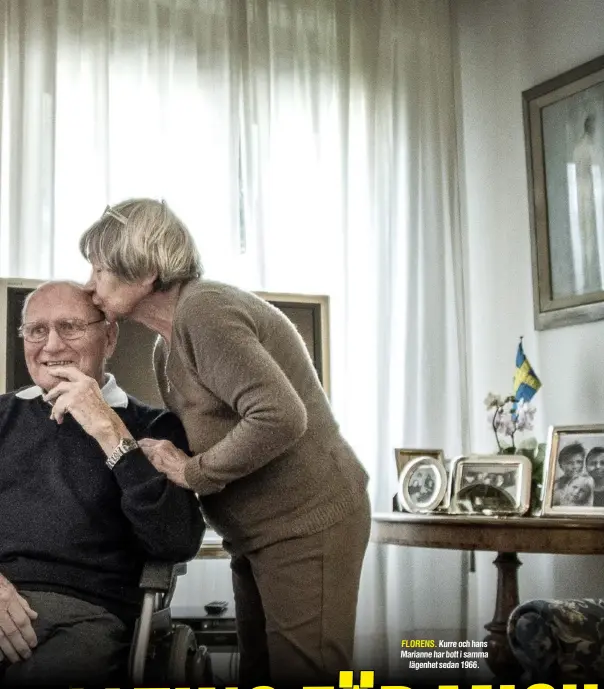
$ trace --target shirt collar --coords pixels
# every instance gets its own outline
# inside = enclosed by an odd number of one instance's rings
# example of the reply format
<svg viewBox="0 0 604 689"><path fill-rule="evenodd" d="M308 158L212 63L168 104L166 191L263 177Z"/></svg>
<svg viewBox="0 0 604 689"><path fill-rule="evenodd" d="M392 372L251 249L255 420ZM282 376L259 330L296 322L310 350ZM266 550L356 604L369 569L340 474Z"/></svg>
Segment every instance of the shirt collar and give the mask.
<svg viewBox="0 0 604 689"><path fill-rule="evenodd" d="M118 386L115 378L113 374L107 372L106 377L106 381L104 385L100 390L106 403L113 408L128 408L128 397L124 390ZM43 390L38 386L32 386L16 393L16 397L29 400L37 398L43 395Z"/></svg>

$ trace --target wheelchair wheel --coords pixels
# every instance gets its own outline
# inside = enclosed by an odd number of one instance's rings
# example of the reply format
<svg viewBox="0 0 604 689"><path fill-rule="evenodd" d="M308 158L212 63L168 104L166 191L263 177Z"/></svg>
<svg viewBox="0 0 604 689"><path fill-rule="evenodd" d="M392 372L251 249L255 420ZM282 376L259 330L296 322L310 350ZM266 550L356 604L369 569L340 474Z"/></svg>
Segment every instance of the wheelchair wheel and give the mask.
<svg viewBox="0 0 604 689"><path fill-rule="evenodd" d="M175 624L168 662L168 674L170 685L174 687L183 686L192 686L203 680L212 680L212 674L209 655L205 646L199 648L193 630L185 624Z"/></svg>
<svg viewBox="0 0 604 689"><path fill-rule="evenodd" d="M186 686L191 682L190 671L190 667L191 661L198 655L198 647L194 632L191 628L185 625L176 624L174 625L168 662L168 675L171 686Z"/></svg>

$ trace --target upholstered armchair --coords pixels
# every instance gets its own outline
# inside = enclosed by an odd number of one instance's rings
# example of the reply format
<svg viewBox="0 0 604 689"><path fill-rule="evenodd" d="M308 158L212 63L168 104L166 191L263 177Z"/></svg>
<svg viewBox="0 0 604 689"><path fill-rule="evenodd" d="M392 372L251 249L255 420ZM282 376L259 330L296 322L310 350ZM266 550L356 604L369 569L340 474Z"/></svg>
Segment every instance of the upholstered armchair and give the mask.
<svg viewBox="0 0 604 689"><path fill-rule="evenodd" d="M511 614L508 623L508 638L514 654L526 672L525 680L543 682L564 679L579 681L604 680L604 599L575 599L571 600L532 600L518 606Z"/></svg>

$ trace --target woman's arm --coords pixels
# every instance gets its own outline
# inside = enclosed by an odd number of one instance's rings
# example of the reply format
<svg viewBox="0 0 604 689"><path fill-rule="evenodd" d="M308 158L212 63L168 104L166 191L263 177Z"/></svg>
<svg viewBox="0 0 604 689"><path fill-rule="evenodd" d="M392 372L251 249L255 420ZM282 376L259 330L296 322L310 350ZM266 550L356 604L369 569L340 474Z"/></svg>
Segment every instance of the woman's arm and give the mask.
<svg viewBox="0 0 604 689"><path fill-rule="evenodd" d="M307 417L305 405L282 369L260 341L254 325L243 309L234 304L225 304L220 298L205 298L202 309L192 300L183 307L183 326L176 334L177 339L171 346L179 346L204 387L238 414L240 421L226 436L209 449L189 460L185 469L186 482L201 495L218 492L228 483L254 472L289 449L307 430Z"/></svg>

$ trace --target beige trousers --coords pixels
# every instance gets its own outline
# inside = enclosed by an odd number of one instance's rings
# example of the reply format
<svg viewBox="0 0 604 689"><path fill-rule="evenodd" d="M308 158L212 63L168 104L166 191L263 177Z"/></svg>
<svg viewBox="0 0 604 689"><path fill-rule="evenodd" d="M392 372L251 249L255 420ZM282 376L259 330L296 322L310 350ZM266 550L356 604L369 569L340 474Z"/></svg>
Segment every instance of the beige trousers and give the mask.
<svg viewBox="0 0 604 689"><path fill-rule="evenodd" d="M239 687L243 689L264 685L279 687L311 685L338 686L339 671L351 668L360 574L369 537L371 514L369 499L366 493L355 512L322 532L279 542L256 551L232 558L231 563L240 653L240 670Z"/></svg>

